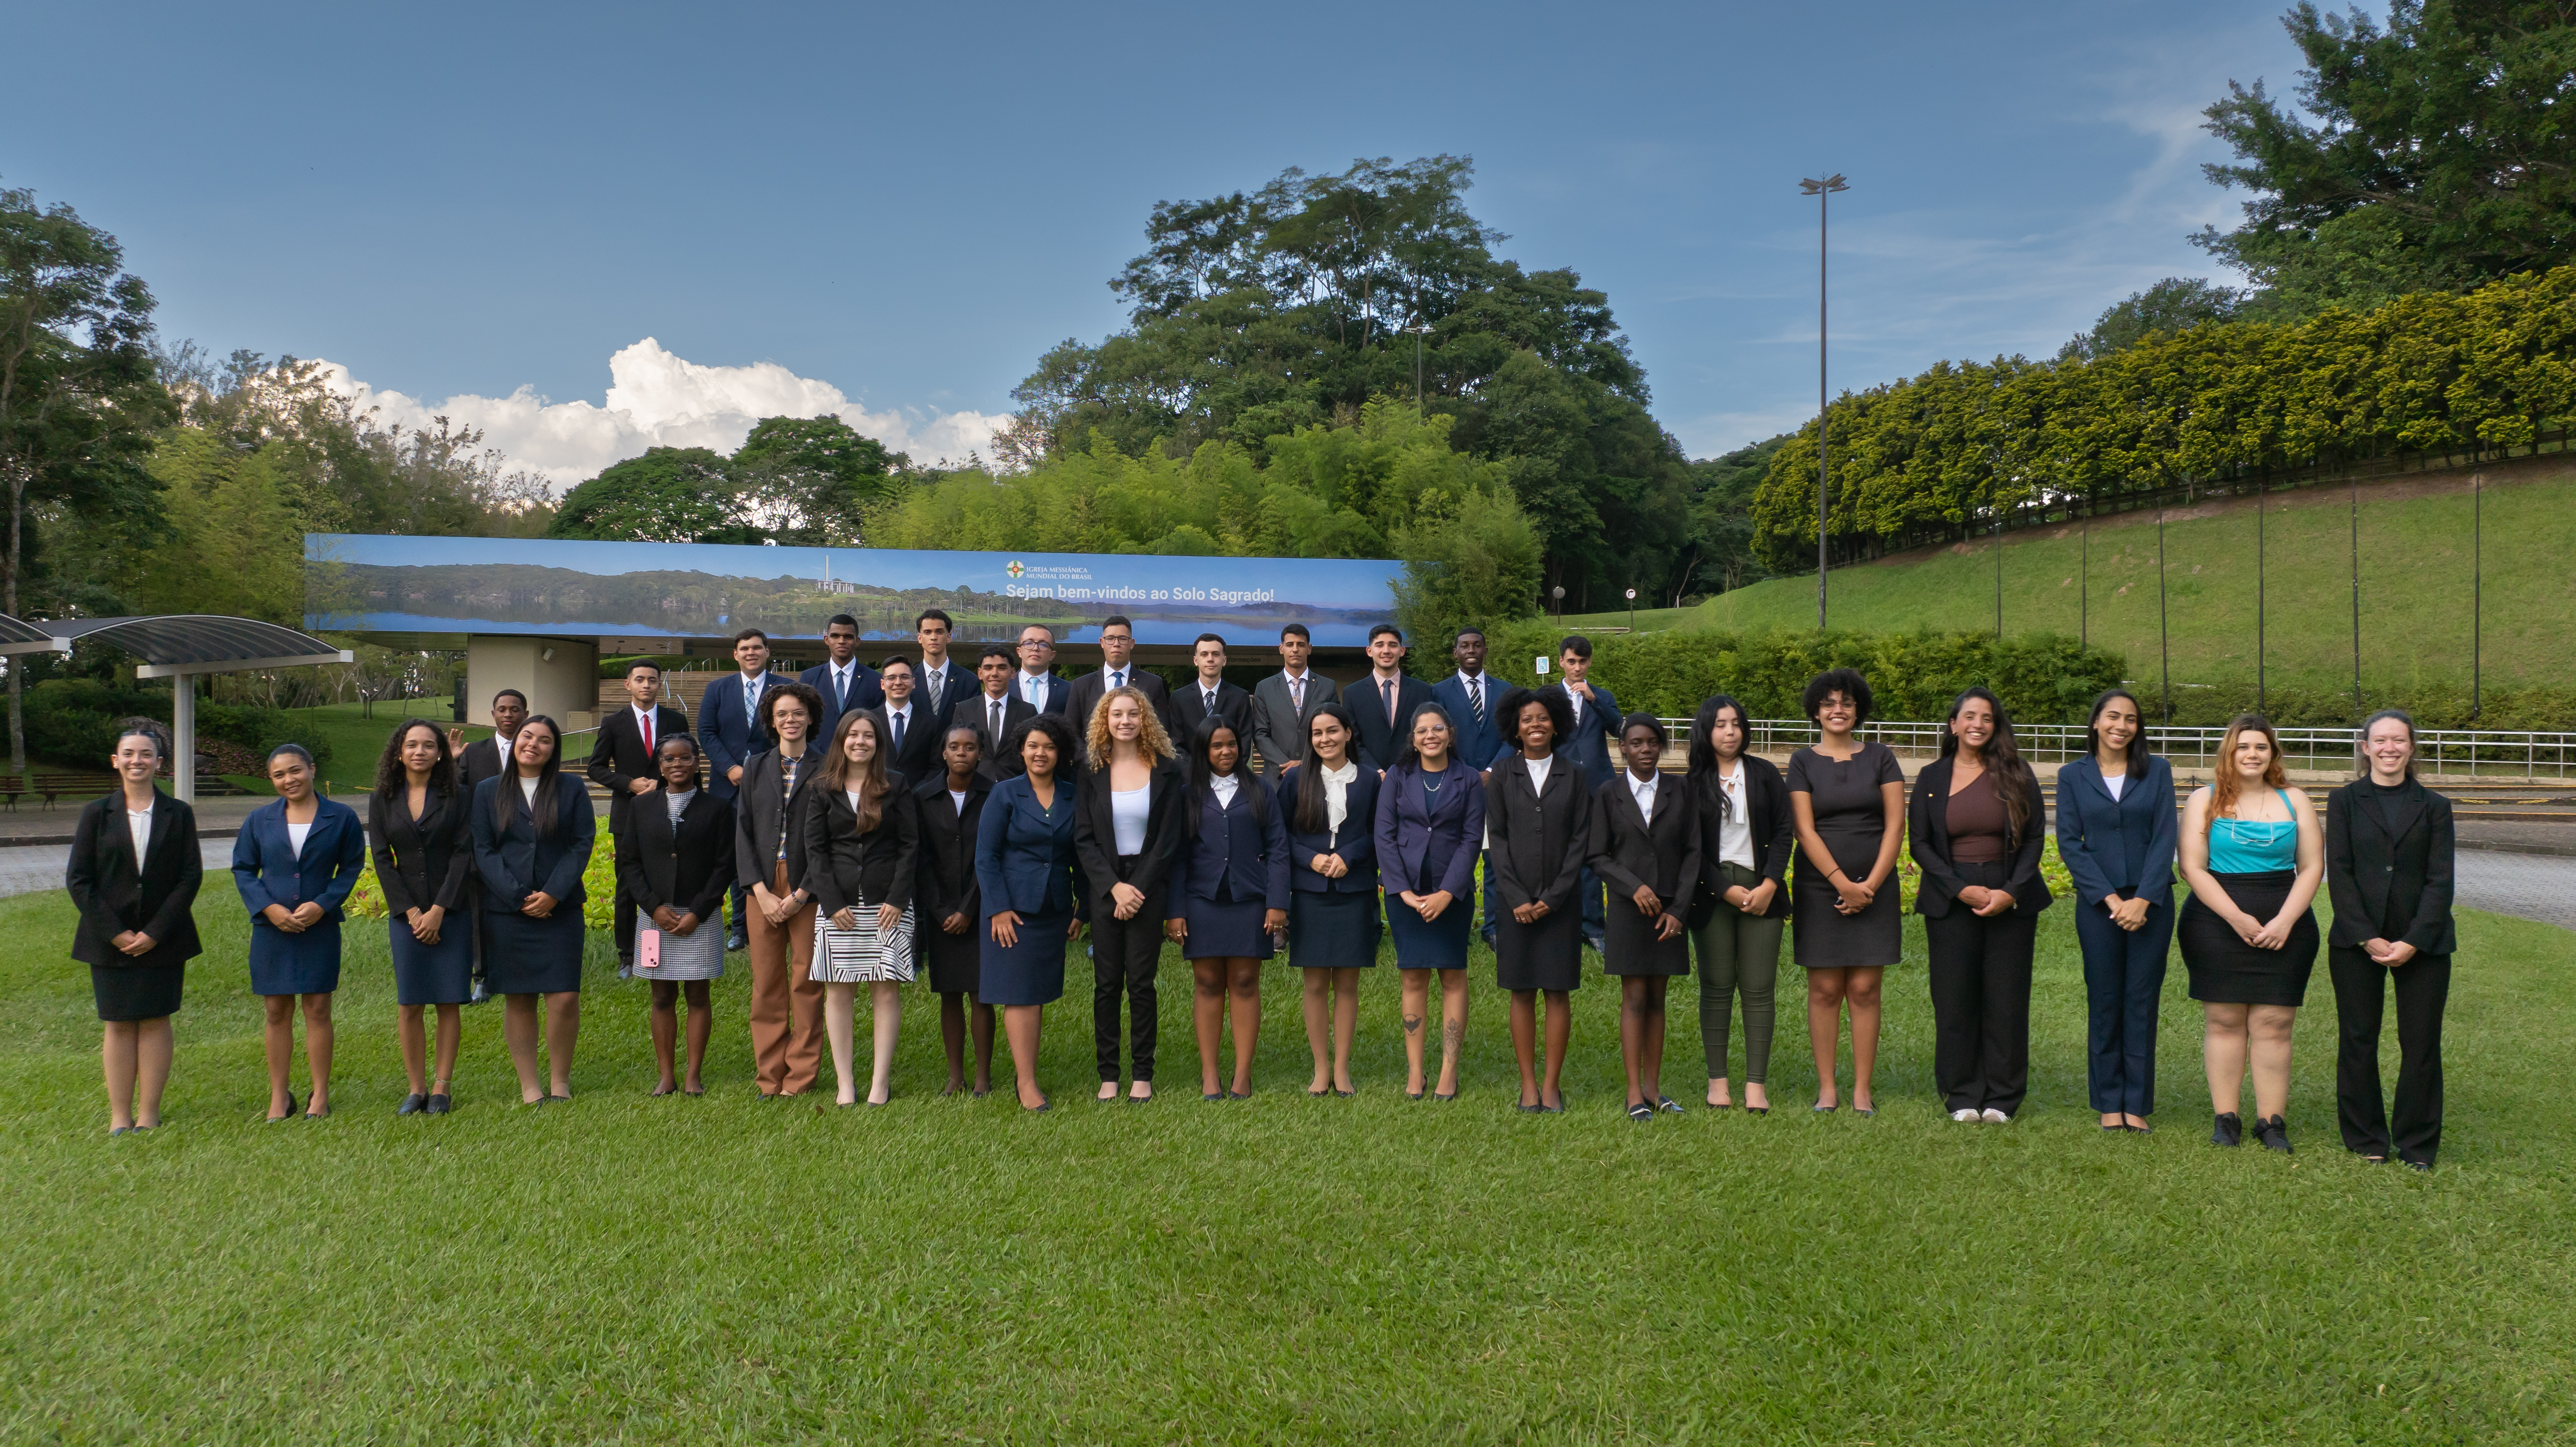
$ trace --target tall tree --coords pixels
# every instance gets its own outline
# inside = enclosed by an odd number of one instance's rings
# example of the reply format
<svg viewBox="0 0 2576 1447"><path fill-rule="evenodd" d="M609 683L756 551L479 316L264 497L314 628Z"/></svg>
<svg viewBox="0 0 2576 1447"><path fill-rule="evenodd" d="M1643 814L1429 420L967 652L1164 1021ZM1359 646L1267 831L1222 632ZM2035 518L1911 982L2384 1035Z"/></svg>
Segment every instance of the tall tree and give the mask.
<svg viewBox="0 0 2576 1447"><path fill-rule="evenodd" d="M856 546L864 543L858 524L864 509L887 500L901 489L894 468L910 461L858 433L838 416L824 415L811 418L774 417L761 420L732 456L730 470L752 524L773 540L790 544Z"/></svg>
<svg viewBox="0 0 2576 1447"><path fill-rule="evenodd" d="M615 463L567 494L548 528L549 537L674 542L749 543L762 540L743 514L728 459L706 448L652 447L641 456Z"/></svg>
<svg viewBox="0 0 2576 1447"><path fill-rule="evenodd" d="M2205 167L2213 182L2254 192L2241 225L2226 234L2206 227L2194 241L2268 290L2268 301L2286 315L2305 315L2330 304L2367 309L2408 291L2464 290L2489 279L2576 262L2576 129L2567 119L2576 98L2576 9L2563 0L2393 0L2384 28L2362 14L2334 15L2302 0L2283 21L2307 61L2297 93L2311 125L2255 86L2230 83L2229 96L2207 108L2207 129L2234 149L2238 163Z"/></svg>
<svg viewBox="0 0 2576 1447"><path fill-rule="evenodd" d="M153 299L143 281L122 271L121 248L113 236L86 223L66 204L40 207L28 189L0 189L0 477L8 498L8 548L0 560L0 611L18 615L30 506L59 501L80 509L149 507L149 485L138 466L168 401L156 378L150 343ZM12 769L24 770L23 668L8 669Z"/></svg>

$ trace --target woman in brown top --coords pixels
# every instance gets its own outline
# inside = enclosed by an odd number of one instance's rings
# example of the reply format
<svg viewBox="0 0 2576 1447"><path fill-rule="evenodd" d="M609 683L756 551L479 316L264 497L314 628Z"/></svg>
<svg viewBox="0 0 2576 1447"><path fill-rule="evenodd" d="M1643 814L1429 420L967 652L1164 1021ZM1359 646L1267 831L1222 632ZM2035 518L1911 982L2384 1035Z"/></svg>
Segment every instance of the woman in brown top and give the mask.
<svg viewBox="0 0 2576 1447"><path fill-rule="evenodd" d="M2044 805L2034 773L2018 755L2008 717L1992 692L1980 687L1966 690L1954 700L1939 760L1923 769L1914 785L1909 832L1913 856L1922 871L1915 911L1925 916L1931 993L1936 1025L1935 1077L1953 1121L2006 1123L2017 1113L2027 1090L2030 999L2037 916L2053 899L2039 870L2046 828Z"/></svg>

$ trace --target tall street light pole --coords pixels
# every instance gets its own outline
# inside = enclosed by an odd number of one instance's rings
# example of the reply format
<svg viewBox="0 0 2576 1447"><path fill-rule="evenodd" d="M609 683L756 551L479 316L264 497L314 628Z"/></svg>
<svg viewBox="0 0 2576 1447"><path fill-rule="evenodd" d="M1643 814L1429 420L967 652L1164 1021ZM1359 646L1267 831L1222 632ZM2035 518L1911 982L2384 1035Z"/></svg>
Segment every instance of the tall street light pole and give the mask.
<svg viewBox="0 0 2576 1447"><path fill-rule="evenodd" d="M1423 339L1434 330L1429 321L1420 321L1413 325L1399 330L1415 335L1417 358L1417 424L1423 421Z"/></svg>
<svg viewBox="0 0 2576 1447"><path fill-rule="evenodd" d="M1830 194L1849 189L1843 174L1837 172L1821 180L1801 178L1801 193L1819 198L1819 384L1818 613L1819 631L1827 628L1827 518L1828 514L1827 467L1827 212Z"/></svg>

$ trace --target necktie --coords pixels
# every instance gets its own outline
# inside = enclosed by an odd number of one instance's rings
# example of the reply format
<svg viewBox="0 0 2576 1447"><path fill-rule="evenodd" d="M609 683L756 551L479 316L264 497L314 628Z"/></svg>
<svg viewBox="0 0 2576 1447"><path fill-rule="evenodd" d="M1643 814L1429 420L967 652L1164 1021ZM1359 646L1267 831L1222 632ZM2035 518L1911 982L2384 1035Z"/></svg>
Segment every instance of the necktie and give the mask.
<svg viewBox="0 0 2576 1447"><path fill-rule="evenodd" d="M997 748L1001 739L1005 705L1004 699L997 697L990 701L989 709L990 719L989 735Z"/></svg>
<svg viewBox="0 0 2576 1447"><path fill-rule="evenodd" d="M745 713L756 721L759 692L757 676L746 676L744 686Z"/></svg>
<svg viewBox="0 0 2576 1447"><path fill-rule="evenodd" d="M1124 686L1124 675L1123 670L1113 670L1109 675L1109 689L1114 690Z"/></svg>
<svg viewBox="0 0 2576 1447"><path fill-rule="evenodd" d="M641 721L644 746L648 760L652 757L655 751L655 735L653 714L647 712L638 712Z"/></svg>
<svg viewBox="0 0 2576 1447"><path fill-rule="evenodd" d="M925 706L934 718L938 717L942 700L944 680L944 670L931 670L926 672L927 688L925 699Z"/></svg>
<svg viewBox="0 0 2576 1447"><path fill-rule="evenodd" d="M1486 708L1482 693L1482 677L1480 675L1467 681L1467 688L1472 712L1481 731L1486 721Z"/></svg>
<svg viewBox="0 0 2576 1447"><path fill-rule="evenodd" d="M1381 680L1381 687L1385 702L1385 708L1388 721L1391 727L1395 722L1396 704L1396 684L1394 680Z"/></svg>
<svg viewBox="0 0 2576 1447"><path fill-rule="evenodd" d="M1214 690L1203 690L1203 715L1212 715L1216 714L1216 694Z"/></svg>
<svg viewBox="0 0 2576 1447"><path fill-rule="evenodd" d="M896 710L891 715L892 751L899 755L902 748L906 718L908 710Z"/></svg>
<svg viewBox="0 0 2576 1447"><path fill-rule="evenodd" d="M1292 710L1302 718L1303 675L1289 679L1292 695Z"/></svg>
<svg viewBox="0 0 2576 1447"><path fill-rule="evenodd" d="M835 699L836 707L845 707L848 700L848 687L849 673L845 667L835 671Z"/></svg>

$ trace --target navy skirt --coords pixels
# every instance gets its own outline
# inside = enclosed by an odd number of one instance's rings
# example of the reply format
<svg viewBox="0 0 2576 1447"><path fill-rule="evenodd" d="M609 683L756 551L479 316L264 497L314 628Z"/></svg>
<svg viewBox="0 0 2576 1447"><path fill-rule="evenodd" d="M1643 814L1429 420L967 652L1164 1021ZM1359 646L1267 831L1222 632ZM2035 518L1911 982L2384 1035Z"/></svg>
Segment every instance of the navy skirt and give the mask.
<svg viewBox="0 0 2576 1447"><path fill-rule="evenodd" d="M1017 943L1006 949L991 938L991 916L980 917L976 926L980 939L980 976L976 992L977 1002L990 1006L1040 1006L1058 1001L1064 993L1065 950L1074 912L1069 910L1043 916L1022 916L1016 932Z"/></svg>
<svg viewBox="0 0 2576 1447"><path fill-rule="evenodd" d="M544 920L521 914L486 913L486 988L493 995L577 992L581 986L584 938L582 911L577 902L560 905Z"/></svg>
<svg viewBox="0 0 2576 1447"><path fill-rule="evenodd" d="M475 919L471 913L460 912L448 915L441 921L440 942L435 946L419 943L406 919L398 915L388 921L388 931L399 1006L462 1005L470 999Z"/></svg>
<svg viewBox="0 0 2576 1447"><path fill-rule="evenodd" d="M254 917L248 960L252 993L263 996L335 993L340 975L340 927L338 919L327 919L300 933L291 935L266 922L265 917Z"/></svg>
<svg viewBox="0 0 2576 1447"><path fill-rule="evenodd" d="M184 963L154 965L91 966L94 996L98 1017L102 1022L131 1022L174 1015L181 1006L184 975Z"/></svg>
<svg viewBox="0 0 2576 1447"><path fill-rule="evenodd" d="M1387 923L1399 969L1464 969L1466 964L1474 912L1472 897L1453 900L1436 921L1426 922L1397 895L1390 893L1387 899Z"/></svg>
<svg viewBox="0 0 2576 1447"><path fill-rule="evenodd" d="M1376 964L1381 930L1374 892L1298 892L1292 893L1289 914L1289 946L1292 963L1302 968L1339 968L1372 967Z"/></svg>
<svg viewBox="0 0 2576 1447"><path fill-rule="evenodd" d="M1271 935L1262 927L1267 910L1263 901L1216 901L1191 896L1184 898L1182 916L1187 922L1187 936L1183 949L1184 958L1248 958L1268 960L1276 949Z"/></svg>

